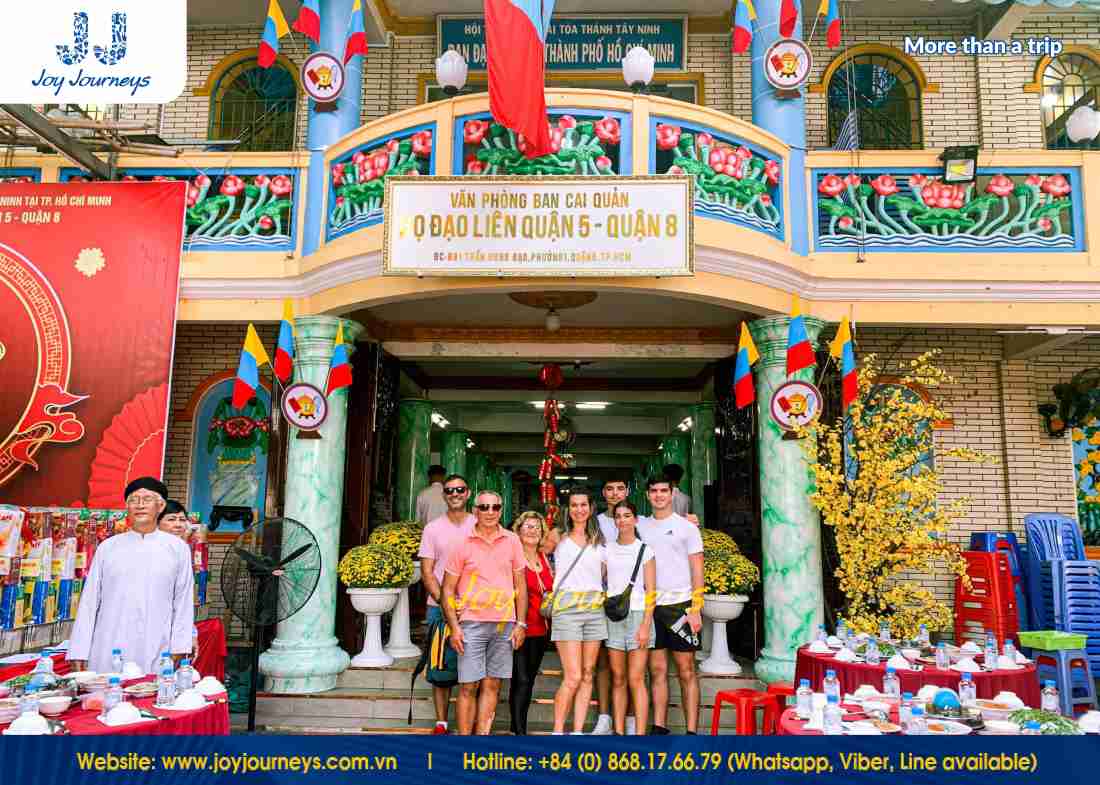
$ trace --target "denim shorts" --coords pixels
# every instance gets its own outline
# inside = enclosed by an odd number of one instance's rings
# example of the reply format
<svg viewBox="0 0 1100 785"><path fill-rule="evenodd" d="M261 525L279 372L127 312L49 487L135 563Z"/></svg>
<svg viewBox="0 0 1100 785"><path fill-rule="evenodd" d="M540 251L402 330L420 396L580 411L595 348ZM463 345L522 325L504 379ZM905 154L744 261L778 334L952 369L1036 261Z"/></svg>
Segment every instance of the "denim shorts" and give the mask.
<svg viewBox="0 0 1100 785"><path fill-rule="evenodd" d="M464 639L464 652L458 656L458 683L471 683L478 682L487 677L502 679L510 679L512 675L513 657L513 649L510 637L514 626L512 622L461 621L460 625Z"/></svg>
<svg viewBox="0 0 1100 785"><path fill-rule="evenodd" d="M594 610L576 611L572 610L555 613L552 617L551 634L551 641L602 641L608 638L608 621L602 609Z"/></svg>
<svg viewBox="0 0 1100 785"><path fill-rule="evenodd" d="M625 619L621 621L608 621L608 629L607 648L625 652L633 651L639 648L635 637L645 615L644 611L639 610L635 611L631 610ZM655 629L651 619L647 649L652 649L655 641Z"/></svg>

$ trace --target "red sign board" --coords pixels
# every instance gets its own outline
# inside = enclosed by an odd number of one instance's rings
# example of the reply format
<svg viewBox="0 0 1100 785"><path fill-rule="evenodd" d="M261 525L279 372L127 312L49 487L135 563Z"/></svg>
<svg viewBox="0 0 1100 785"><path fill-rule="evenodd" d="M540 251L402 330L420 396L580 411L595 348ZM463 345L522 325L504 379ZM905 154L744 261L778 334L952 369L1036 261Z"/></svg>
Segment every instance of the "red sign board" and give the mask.
<svg viewBox="0 0 1100 785"><path fill-rule="evenodd" d="M186 183L0 184L0 503L120 507L122 490L130 478L162 474L178 289Z"/></svg>

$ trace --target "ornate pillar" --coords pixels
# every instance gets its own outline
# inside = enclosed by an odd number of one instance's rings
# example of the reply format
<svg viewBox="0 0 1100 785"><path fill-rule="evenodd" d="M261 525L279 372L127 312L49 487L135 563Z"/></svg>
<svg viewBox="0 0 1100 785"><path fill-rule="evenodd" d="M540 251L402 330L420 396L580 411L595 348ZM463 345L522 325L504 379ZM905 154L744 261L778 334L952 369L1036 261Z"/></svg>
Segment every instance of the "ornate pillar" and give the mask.
<svg viewBox="0 0 1100 785"><path fill-rule="evenodd" d="M260 671L268 677L267 689L274 692L301 693L321 692L335 687L337 675L347 668L350 656L339 647L334 633L336 608L337 574L345 472L348 390L344 388L328 396L328 416L320 431L321 439L297 439L297 428L288 428L285 515L304 524L315 536L321 552L321 573L316 590L304 607L291 617L279 623L276 637L271 646L260 658ZM324 389L338 325L342 323L344 339L351 352L363 328L359 323L328 316L303 316L295 319L296 341L295 378Z"/></svg>
<svg viewBox="0 0 1100 785"><path fill-rule="evenodd" d="M770 418L770 401L775 390L788 379L785 368L789 317L773 316L751 322L750 329L761 357L755 368L756 408L759 444L759 471L762 514L763 576L765 624L765 644L762 656L755 666L756 677L767 683L793 680L797 647L810 639L811 634L823 620L822 571L819 515L810 502L815 480L799 440L783 440L784 433ZM824 321L805 316L806 329L811 343L815 345ZM793 378L812 382L814 368L799 371Z"/></svg>
<svg viewBox="0 0 1100 785"><path fill-rule="evenodd" d="M515 515L513 497L513 490L512 475L510 470L506 468L497 468L499 490L502 496L502 524L507 523L510 527Z"/></svg>
<svg viewBox="0 0 1100 785"><path fill-rule="evenodd" d="M447 474L460 474L466 477L467 467L467 442L469 437L467 432L462 430L447 430L443 433L441 457L441 463L444 467Z"/></svg>
<svg viewBox="0 0 1100 785"><path fill-rule="evenodd" d="M304 255L311 255L319 246L324 224L323 212L325 176L324 154L326 149L342 137L359 127L361 103L363 58L358 56L351 59L345 67L345 88L336 103L335 112L317 112L315 102L308 99L307 146L310 156L304 238ZM320 46L309 45L311 49L337 53L344 52L348 26L355 0L320 0Z"/></svg>
<svg viewBox="0 0 1100 785"><path fill-rule="evenodd" d="M692 406L691 411L693 426L691 433L691 474L693 481L691 486L692 510L699 518L700 525L705 525L704 515L705 505L705 487L716 484L717 478L717 453L714 406L713 401Z"/></svg>
<svg viewBox="0 0 1100 785"><path fill-rule="evenodd" d="M430 401L419 399L404 399L399 403L395 496L395 520L410 520L416 517L416 496L427 484L427 471L430 464L430 437L432 405Z"/></svg>
<svg viewBox="0 0 1100 785"><path fill-rule="evenodd" d="M467 479L470 485L470 503L476 502L476 494L482 490L486 489L487 472L489 460L488 456L478 451L470 451L467 456Z"/></svg>
<svg viewBox="0 0 1100 785"><path fill-rule="evenodd" d="M677 431L676 433L665 436L662 441L660 458L661 464L658 468L659 473L664 465L677 464L683 468L684 474L679 486L681 491L688 495L692 495L692 477L690 451L691 441L687 434Z"/></svg>

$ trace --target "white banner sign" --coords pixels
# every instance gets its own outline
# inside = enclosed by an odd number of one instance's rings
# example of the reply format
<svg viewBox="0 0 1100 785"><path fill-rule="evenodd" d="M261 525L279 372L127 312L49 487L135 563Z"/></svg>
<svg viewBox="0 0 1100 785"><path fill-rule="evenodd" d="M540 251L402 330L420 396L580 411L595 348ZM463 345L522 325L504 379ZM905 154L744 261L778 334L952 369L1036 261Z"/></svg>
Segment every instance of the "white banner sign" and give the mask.
<svg viewBox="0 0 1100 785"><path fill-rule="evenodd" d="M388 275L665 276L693 274L692 179L681 176L597 177L394 177L386 180L383 272Z"/></svg>
<svg viewBox="0 0 1100 785"><path fill-rule="evenodd" d="M0 27L0 101L33 104L126 104L167 103L180 95L186 83L187 70L186 53L187 19L186 0L34 0L30 2L3 0L3 23ZM257 42L263 27L257 22L255 35Z"/></svg>

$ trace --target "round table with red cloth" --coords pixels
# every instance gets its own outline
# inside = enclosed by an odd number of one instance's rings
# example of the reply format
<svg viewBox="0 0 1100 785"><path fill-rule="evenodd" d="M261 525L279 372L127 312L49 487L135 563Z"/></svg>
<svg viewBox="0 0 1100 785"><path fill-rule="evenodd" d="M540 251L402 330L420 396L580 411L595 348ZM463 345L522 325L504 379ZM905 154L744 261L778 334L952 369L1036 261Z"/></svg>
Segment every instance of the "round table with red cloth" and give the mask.
<svg viewBox="0 0 1100 785"><path fill-rule="evenodd" d="M866 684L882 691L886 665L885 660L878 665L838 662L834 656L809 652L806 645L797 651L795 685L803 678L809 679L811 688L818 692L822 691L822 682L828 669L834 670L839 681L842 695L854 693L860 686ZM1040 687L1035 664L1031 663L1018 670L976 671L972 673L977 697L990 699L1004 691L1014 692L1028 707L1038 708L1040 704ZM902 670L897 671L901 684L901 691L916 694L924 685L935 685L957 690L962 673L952 670L942 670L926 664L922 671Z"/></svg>
<svg viewBox="0 0 1100 785"><path fill-rule="evenodd" d="M211 675L224 683L225 665L227 647L224 629L221 620L216 618L197 622L199 654L192 666L203 676ZM28 662L0 667L0 682L19 676L32 670L36 664L36 659ZM72 672L72 666L63 653L52 655L54 666L54 673L59 676Z"/></svg>
<svg viewBox="0 0 1100 785"><path fill-rule="evenodd" d="M776 735L824 735L822 730L808 730L804 727L808 721L798 718L796 707L789 707L783 712L777 725ZM861 713L861 707L850 704L841 704L841 708L845 712L842 716L843 721L866 719L865 715ZM890 721L898 725L898 708L892 708L890 712Z"/></svg>

